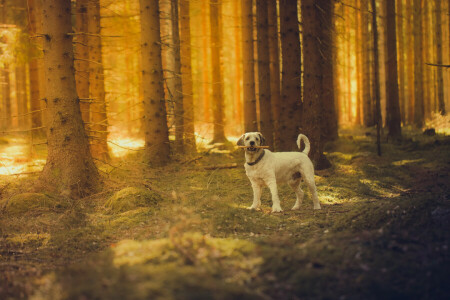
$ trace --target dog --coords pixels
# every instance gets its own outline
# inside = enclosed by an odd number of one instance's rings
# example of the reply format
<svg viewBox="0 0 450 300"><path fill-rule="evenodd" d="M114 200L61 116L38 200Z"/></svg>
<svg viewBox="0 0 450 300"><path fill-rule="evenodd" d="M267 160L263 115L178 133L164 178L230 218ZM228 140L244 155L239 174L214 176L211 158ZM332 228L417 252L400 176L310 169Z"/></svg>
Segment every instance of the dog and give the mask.
<svg viewBox="0 0 450 300"><path fill-rule="evenodd" d="M306 146L303 152L271 152L270 150L254 147L256 146L264 146L265 138L260 132L249 132L242 135L237 142L237 146L245 146L245 157L246 161L245 166L246 174L250 181L252 186L254 195L253 199L253 203L248 209L255 210L259 210L261 205L261 195L264 184L269 187L272 197L272 211L273 213L282 211L279 198L277 185L280 183L288 183L296 194L296 201L291 210L298 210L303 199L304 194L300 185L303 178L310 190L312 197L314 209L321 209L317 193L314 176L314 166L308 155L310 148L310 143L308 138L304 134L299 134L297 141L297 145L300 151L300 144L302 140Z"/></svg>

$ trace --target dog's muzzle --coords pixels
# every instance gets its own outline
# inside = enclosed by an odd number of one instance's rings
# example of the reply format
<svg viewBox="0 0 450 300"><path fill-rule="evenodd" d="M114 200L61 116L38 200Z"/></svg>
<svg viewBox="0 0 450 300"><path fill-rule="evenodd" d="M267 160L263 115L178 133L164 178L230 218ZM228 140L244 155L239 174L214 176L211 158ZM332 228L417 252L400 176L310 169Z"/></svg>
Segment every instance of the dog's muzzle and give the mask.
<svg viewBox="0 0 450 300"><path fill-rule="evenodd" d="M258 149L253 146L250 146L246 148L246 150L252 152L256 152L257 150Z"/></svg>

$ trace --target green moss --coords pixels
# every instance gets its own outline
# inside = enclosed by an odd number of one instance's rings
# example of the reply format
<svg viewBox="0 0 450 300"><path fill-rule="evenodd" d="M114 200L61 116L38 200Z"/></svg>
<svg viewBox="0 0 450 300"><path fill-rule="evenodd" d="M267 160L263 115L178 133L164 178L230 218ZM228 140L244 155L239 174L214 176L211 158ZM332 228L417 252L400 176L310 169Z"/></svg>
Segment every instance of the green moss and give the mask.
<svg viewBox="0 0 450 300"><path fill-rule="evenodd" d="M42 234L31 233L27 234L15 234L11 236L6 238L7 243L12 246L15 247L38 247L45 246L48 242L50 238L50 234L44 233Z"/></svg>
<svg viewBox="0 0 450 300"><path fill-rule="evenodd" d="M135 209L139 207L154 207L158 205L163 199L161 195L153 191L147 189L134 187L127 187L117 192L111 197L108 200L105 205L111 212L115 213L119 213Z"/></svg>
<svg viewBox="0 0 450 300"><path fill-rule="evenodd" d="M25 213L30 212L35 212L52 211L61 209L67 206L69 202L52 197L45 194L35 193L22 193L24 194L19 194L12 197L6 201L5 209L6 213L12 215L16 215Z"/></svg>

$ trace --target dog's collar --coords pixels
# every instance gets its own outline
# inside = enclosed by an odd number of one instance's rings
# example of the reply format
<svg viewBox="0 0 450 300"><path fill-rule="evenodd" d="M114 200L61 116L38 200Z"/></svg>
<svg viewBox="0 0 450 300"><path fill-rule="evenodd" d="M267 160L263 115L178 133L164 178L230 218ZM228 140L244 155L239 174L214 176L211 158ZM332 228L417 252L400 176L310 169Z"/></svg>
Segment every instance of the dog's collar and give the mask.
<svg viewBox="0 0 450 300"><path fill-rule="evenodd" d="M256 164L261 161L261 160L264 156L265 155L265 151L264 148L260 156L253 162L245 162L250 166L252 166Z"/></svg>

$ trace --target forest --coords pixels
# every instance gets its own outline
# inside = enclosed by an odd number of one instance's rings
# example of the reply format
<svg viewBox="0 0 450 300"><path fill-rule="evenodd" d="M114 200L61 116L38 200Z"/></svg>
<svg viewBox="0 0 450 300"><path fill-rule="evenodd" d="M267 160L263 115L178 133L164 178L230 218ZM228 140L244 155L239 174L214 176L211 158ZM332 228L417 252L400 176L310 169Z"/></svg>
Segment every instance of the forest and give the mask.
<svg viewBox="0 0 450 300"><path fill-rule="evenodd" d="M450 115L450 1L435 0L0 0L0 299L450 299ZM291 176L302 187L264 180L272 160L297 154L314 165L309 177L304 168ZM259 176L269 188L259 189L261 207L254 207L258 191L251 176ZM243 139L249 136L259 136L257 148L250 148ZM252 150L262 153L254 162L248 161ZM261 171L255 175L247 170L258 163ZM282 211L273 209L278 192ZM306 136L309 143L296 142L300 133ZM320 207L310 184L315 181Z"/></svg>

